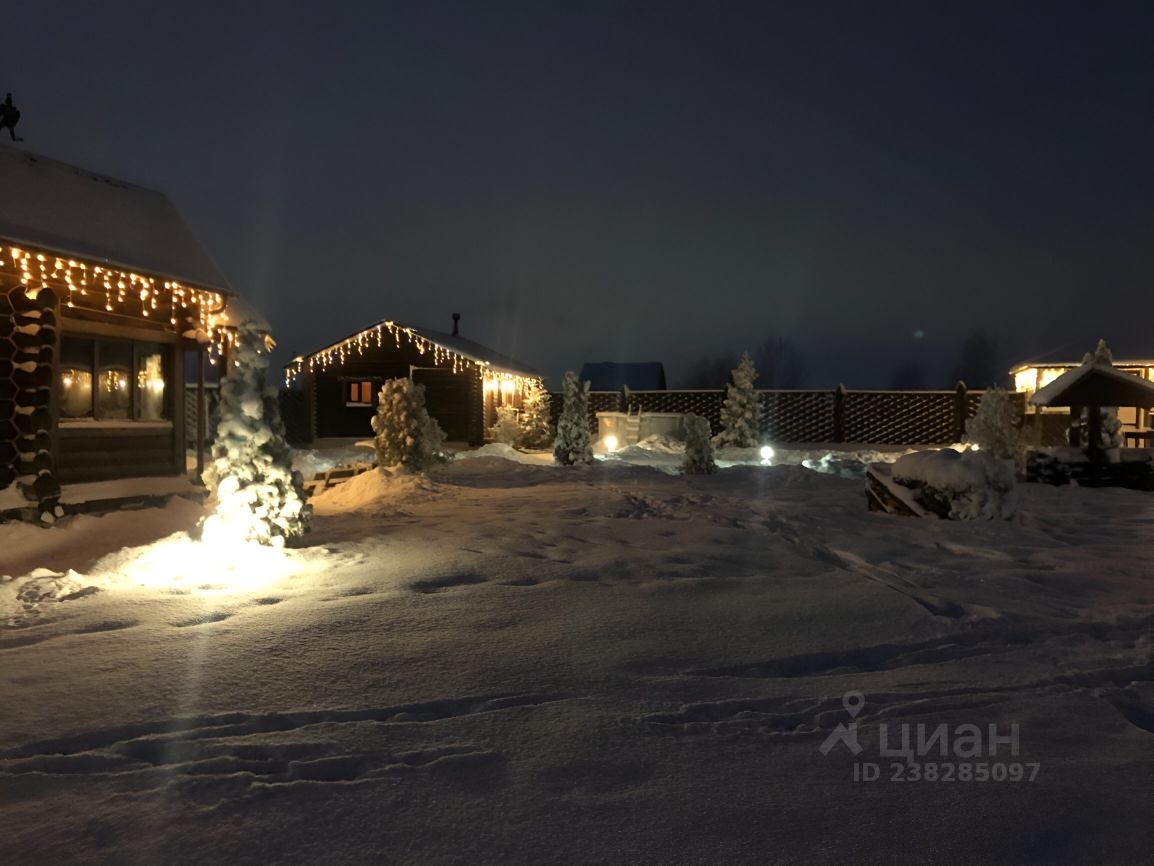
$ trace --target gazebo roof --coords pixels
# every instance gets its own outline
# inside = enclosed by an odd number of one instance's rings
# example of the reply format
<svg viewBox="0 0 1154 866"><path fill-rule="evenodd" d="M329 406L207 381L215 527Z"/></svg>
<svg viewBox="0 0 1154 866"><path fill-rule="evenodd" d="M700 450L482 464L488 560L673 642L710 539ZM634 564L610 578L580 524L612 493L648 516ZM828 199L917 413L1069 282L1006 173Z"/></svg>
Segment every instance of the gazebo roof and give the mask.
<svg viewBox="0 0 1154 866"><path fill-rule="evenodd" d="M1034 405L1045 407L1069 407L1092 406L1154 408L1154 383L1119 369L1107 363L1090 361L1065 373L1032 395L1029 402Z"/></svg>

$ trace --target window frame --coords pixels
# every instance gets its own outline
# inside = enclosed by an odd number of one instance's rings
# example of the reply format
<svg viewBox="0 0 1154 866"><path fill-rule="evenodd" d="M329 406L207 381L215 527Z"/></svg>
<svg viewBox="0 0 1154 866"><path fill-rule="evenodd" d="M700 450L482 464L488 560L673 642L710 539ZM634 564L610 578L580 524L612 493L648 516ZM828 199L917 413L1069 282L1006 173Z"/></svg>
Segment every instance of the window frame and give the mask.
<svg viewBox="0 0 1154 866"><path fill-rule="evenodd" d="M346 408L373 408L376 404L376 396L380 389L378 384L381 380L375 377L364 377L344 376L339 379L343 403ZM359 387L363 395L363 390L367 385L369 392L369 398L368 402L352 400L352 387Z"/></svg>
<svg viewBox="0 0 1154 866"><path fill-rule="evenodd" d="M104 424L121 424L128 426L139 424L162 424L173 425L175 408L173 393L176 373L172 346L164 342L104 336L80 332L61 334L61 340L70 340L87 345L90 352L92 387L90 414L82 416L66 416L61 412L60 422L64 424L83 424L97 422ZM101 345L110 343L128 345L131 350L130 366L127 375L129 395L128 418L103 416L99 408L98 393L101 364ZM141 356L157 353L162 354L165 386L162 407L163 418L157 419L145 419L140 417L142 408L137 380ZM55 377L55 389L63 388L61 380L65 363L61 361ZM57 390L56 399L63 406L62 394Z"/></svg>

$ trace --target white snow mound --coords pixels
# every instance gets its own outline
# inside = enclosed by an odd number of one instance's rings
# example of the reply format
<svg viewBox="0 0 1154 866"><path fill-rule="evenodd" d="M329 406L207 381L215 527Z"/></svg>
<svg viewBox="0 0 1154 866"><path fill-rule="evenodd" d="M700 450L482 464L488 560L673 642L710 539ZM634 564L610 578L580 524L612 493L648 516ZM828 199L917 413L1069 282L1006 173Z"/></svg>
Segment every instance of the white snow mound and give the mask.
<svg viewBox="0 0 1154 866"><path fill-rule="evenodd" d="M1008 519L1016 513L1016 502L1012 462L995 457L987 452L959 452L951 448L938 451L922 451L904 455L893 464L893 478L906 487L929 488L932 495L948 502L950 519L960 520L991 519Z"/></svg>

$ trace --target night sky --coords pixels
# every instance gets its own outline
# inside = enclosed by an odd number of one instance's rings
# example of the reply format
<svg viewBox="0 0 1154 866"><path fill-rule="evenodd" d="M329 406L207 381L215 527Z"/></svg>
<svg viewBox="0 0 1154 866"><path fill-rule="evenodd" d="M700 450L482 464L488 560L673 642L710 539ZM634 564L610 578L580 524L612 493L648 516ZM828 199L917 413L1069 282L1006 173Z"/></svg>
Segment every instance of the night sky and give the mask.
<svg viewBox="0 0 1154 866"><path fill-rule="evenodd" d="M384 317L449 330L451 311L461 311L463 333L554 375L588 360L662 360L673 384L702 355L750 347L768 337L789 337L806 357L809 385L884 386L903 361L925 364L928 385L946 382L963 338L981 326L997 338L1002 364L1055 350L1074 359L1105 335L1120 356L1154 353L1154 2L623 2L201 3L8 1L0 25L0 91L14 92L28 149L168 192L232 283L270 318L286 360Z"/></svg>

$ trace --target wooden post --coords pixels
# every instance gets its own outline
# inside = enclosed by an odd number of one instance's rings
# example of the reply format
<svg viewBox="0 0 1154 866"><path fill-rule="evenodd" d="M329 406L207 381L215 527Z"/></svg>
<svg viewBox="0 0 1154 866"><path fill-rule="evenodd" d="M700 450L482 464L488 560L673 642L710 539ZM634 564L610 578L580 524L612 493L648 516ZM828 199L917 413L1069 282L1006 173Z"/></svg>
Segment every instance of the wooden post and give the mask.
<svg viewBox="0 0 1154 866"><path fill-rule="evenodd" d="M959 380L955 389L954 418L955 441L961 442L965 440L966 434L966 422L968 418L968 402L967 398L968 390L965 381Z"/></svg>
<svg viewBox="0 0 1154 866"><path fill-rule="evenodd" d="M1085 446L1088 455L1092 461L1099 461L1104 459L1104 454L1101 445L1101 409L1097 406L1088 406L1087 411L1088 418L1087 431L1087 437L1088 441Z"/></svg>
<svg viewBox="0 0 1154 866"><path fill-rule="evenodd" d="M847 391L844 384L839 384L834 392L833 409L833 442L838 443L845 442L845 403Z"/></svg>
<svg viewBox="0 0 1154 866"><path fill-rule="evenodd" d="M205 465L206 409L205 368L205 352L204 348L198 348L196 355L197 359L196 436L196 474L198 481L202 479Z"/></svg>

